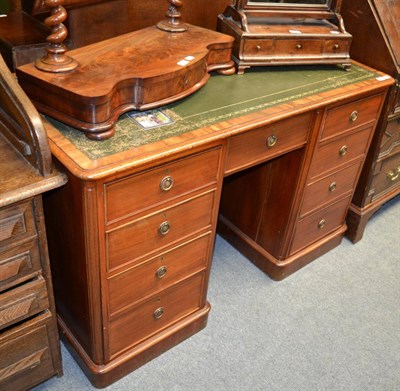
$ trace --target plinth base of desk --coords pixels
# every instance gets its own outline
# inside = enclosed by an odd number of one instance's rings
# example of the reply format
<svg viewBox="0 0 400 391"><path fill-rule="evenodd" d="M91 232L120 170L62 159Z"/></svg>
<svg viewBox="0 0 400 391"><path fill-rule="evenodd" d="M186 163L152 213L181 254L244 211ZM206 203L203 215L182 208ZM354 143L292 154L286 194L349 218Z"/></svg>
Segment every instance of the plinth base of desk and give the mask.
<svg viewBox="0 0 400 391"><path fill-rule="evenodd" d="M191 315L162 331L131 349L112 360L102 365L94 363L70 331L67 325L59 318L60 335L67 348L92 384L97 388L104 388L123 377L196 333L201 330L206 326L209 312L211 307L208 301L205 306Z"/></svg>
<svg viewBox="0 0 400 391"><path fill-rule="evenodd" d="M254 264L272 279L279 281L284 279L340 244L348 226L344 225L330 234L321 239L295 254L283 260L279 260L272 255L224 218L221 215L218 224L218 233L234 247L245 256Z"/></svg>

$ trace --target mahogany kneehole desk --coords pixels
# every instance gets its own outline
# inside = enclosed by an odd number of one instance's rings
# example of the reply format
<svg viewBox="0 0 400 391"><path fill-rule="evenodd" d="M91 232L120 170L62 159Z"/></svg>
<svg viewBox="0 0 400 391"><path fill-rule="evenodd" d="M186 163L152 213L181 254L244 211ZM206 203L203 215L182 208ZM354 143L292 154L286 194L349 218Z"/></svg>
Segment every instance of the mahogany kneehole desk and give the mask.
<svg viewBox="0 0 400 391"><path fill-rule="evenodd" d="M255 68L240 76L213 76L204 88L184 100L161 108L163 121L172 123L145 130L126 115L119 120L114 138L101 142L89 140L81 133L51 119L46 123L52 154L69 176L68 185L45 196L45 207L59 324L67 345L93 384L98 387L106 386L203 328L211 306L207 303L207 287L217 223L220 233L272 278L282 279L339 244L346 229L345 217L388 87L393 83L391 78L354 63L349 72L333 67Z"/></svg>

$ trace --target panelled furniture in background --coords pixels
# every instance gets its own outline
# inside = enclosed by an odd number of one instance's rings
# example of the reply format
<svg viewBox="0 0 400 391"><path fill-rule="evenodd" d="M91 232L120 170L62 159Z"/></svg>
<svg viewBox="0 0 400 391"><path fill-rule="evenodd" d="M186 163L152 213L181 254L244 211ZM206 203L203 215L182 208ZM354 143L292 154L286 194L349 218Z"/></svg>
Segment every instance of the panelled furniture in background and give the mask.
<svg viewBox="0 0 400 391"><path fill-rule="evenodd" d="M45 123L52 153L69 177L68 184L45 195L44 200L59 324L68 347L94 385L103 388L204 327L210 308L207 298L207 287L219 210L220 232L272 278L282 279L340 243L346 230L345 218L391 79L354 63L348 73L335 67L314 67L251 69L243 75L222 76L214 75L202 89L183 100L161 108L166 125L145 130L125 114L118 122L115 135L103 142L89 140L80 132L49 118Z"/></svg>
<svg viewBox="0 0 400 391"><path fill-rule="evenodd" d="M353 43L351 49L351 57L393 76L396 80L396 84L391 88L380 116L376 132L349 210L347 218L348 230L346 234L352 241L356 242L361 239L368 220L384 203L400 194L400 29L399 25L400 15L400 2L395 0L352 0L343 2L342 10L348 29L353 36Z"/></svg>
<svg viewBox="0 0 400 391"><path fill-rule="evenodd" d="M42 202L42 193L60 186L65 183L66 177L56 171L52 172L50 152L45 132L38 113L8 70L0 55L0 390L26 390L54 375L62 376L61 359L46 235Z"/></svg>

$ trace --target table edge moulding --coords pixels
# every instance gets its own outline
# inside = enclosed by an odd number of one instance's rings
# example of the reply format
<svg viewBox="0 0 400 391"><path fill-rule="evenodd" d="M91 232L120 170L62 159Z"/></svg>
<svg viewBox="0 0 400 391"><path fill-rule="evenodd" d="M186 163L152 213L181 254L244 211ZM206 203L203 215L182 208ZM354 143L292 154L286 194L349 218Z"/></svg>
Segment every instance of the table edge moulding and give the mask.
<svg viewBox="0 0 400 391"><path fill-rule="evenodd" d="M340 243L346 230L345 216L388 89L394 81L391 77L353 61L348 73L335 66L308 66L251 68L243 75L213 75L203 88L187 97L154 110L128 112L118 119L115 136L102 142L88 139L83 133L48 116L43 118L52 154L68 175L68 185L47 194L44 198L59 324L67 346L95 387L105 387L203 328L206 324L210 306L207 300L207 288L217 224L219 232L271 278L278 280L285 278Z"/></svg>
<svg viewBox="0 0 400 391"><path fill-rule="evenodd" d="M55 375L62 376L62 365L51 273L48 252L42 198L43 193L58 188L66 183L67 177L52 167L51 153L40 115L24 93L0 56L0 257L0 389L22 390L29 389Z"/></svg>

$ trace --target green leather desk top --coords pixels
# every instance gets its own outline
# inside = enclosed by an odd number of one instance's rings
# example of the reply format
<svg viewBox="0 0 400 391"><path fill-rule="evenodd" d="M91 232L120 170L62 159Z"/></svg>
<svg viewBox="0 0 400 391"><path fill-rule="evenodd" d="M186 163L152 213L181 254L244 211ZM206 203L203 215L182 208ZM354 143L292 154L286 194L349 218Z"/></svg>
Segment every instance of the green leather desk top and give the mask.
<svg viewBox="0 0 400 391"><path fill-rule="evenodd" d="M79 151L92 161L134 148L182 134L197 129L268 108L348 85L377 77L379 74L354 64L349 71L333 66L259 67L250 69L243 75L224 76L220 75L213 75L202 89L182 100L148 112L142 112L134 111L121 116L116 126L116 134L108 140L102 141L96 141L90 140L81 132L52 119L47 118Z"/></svg>

